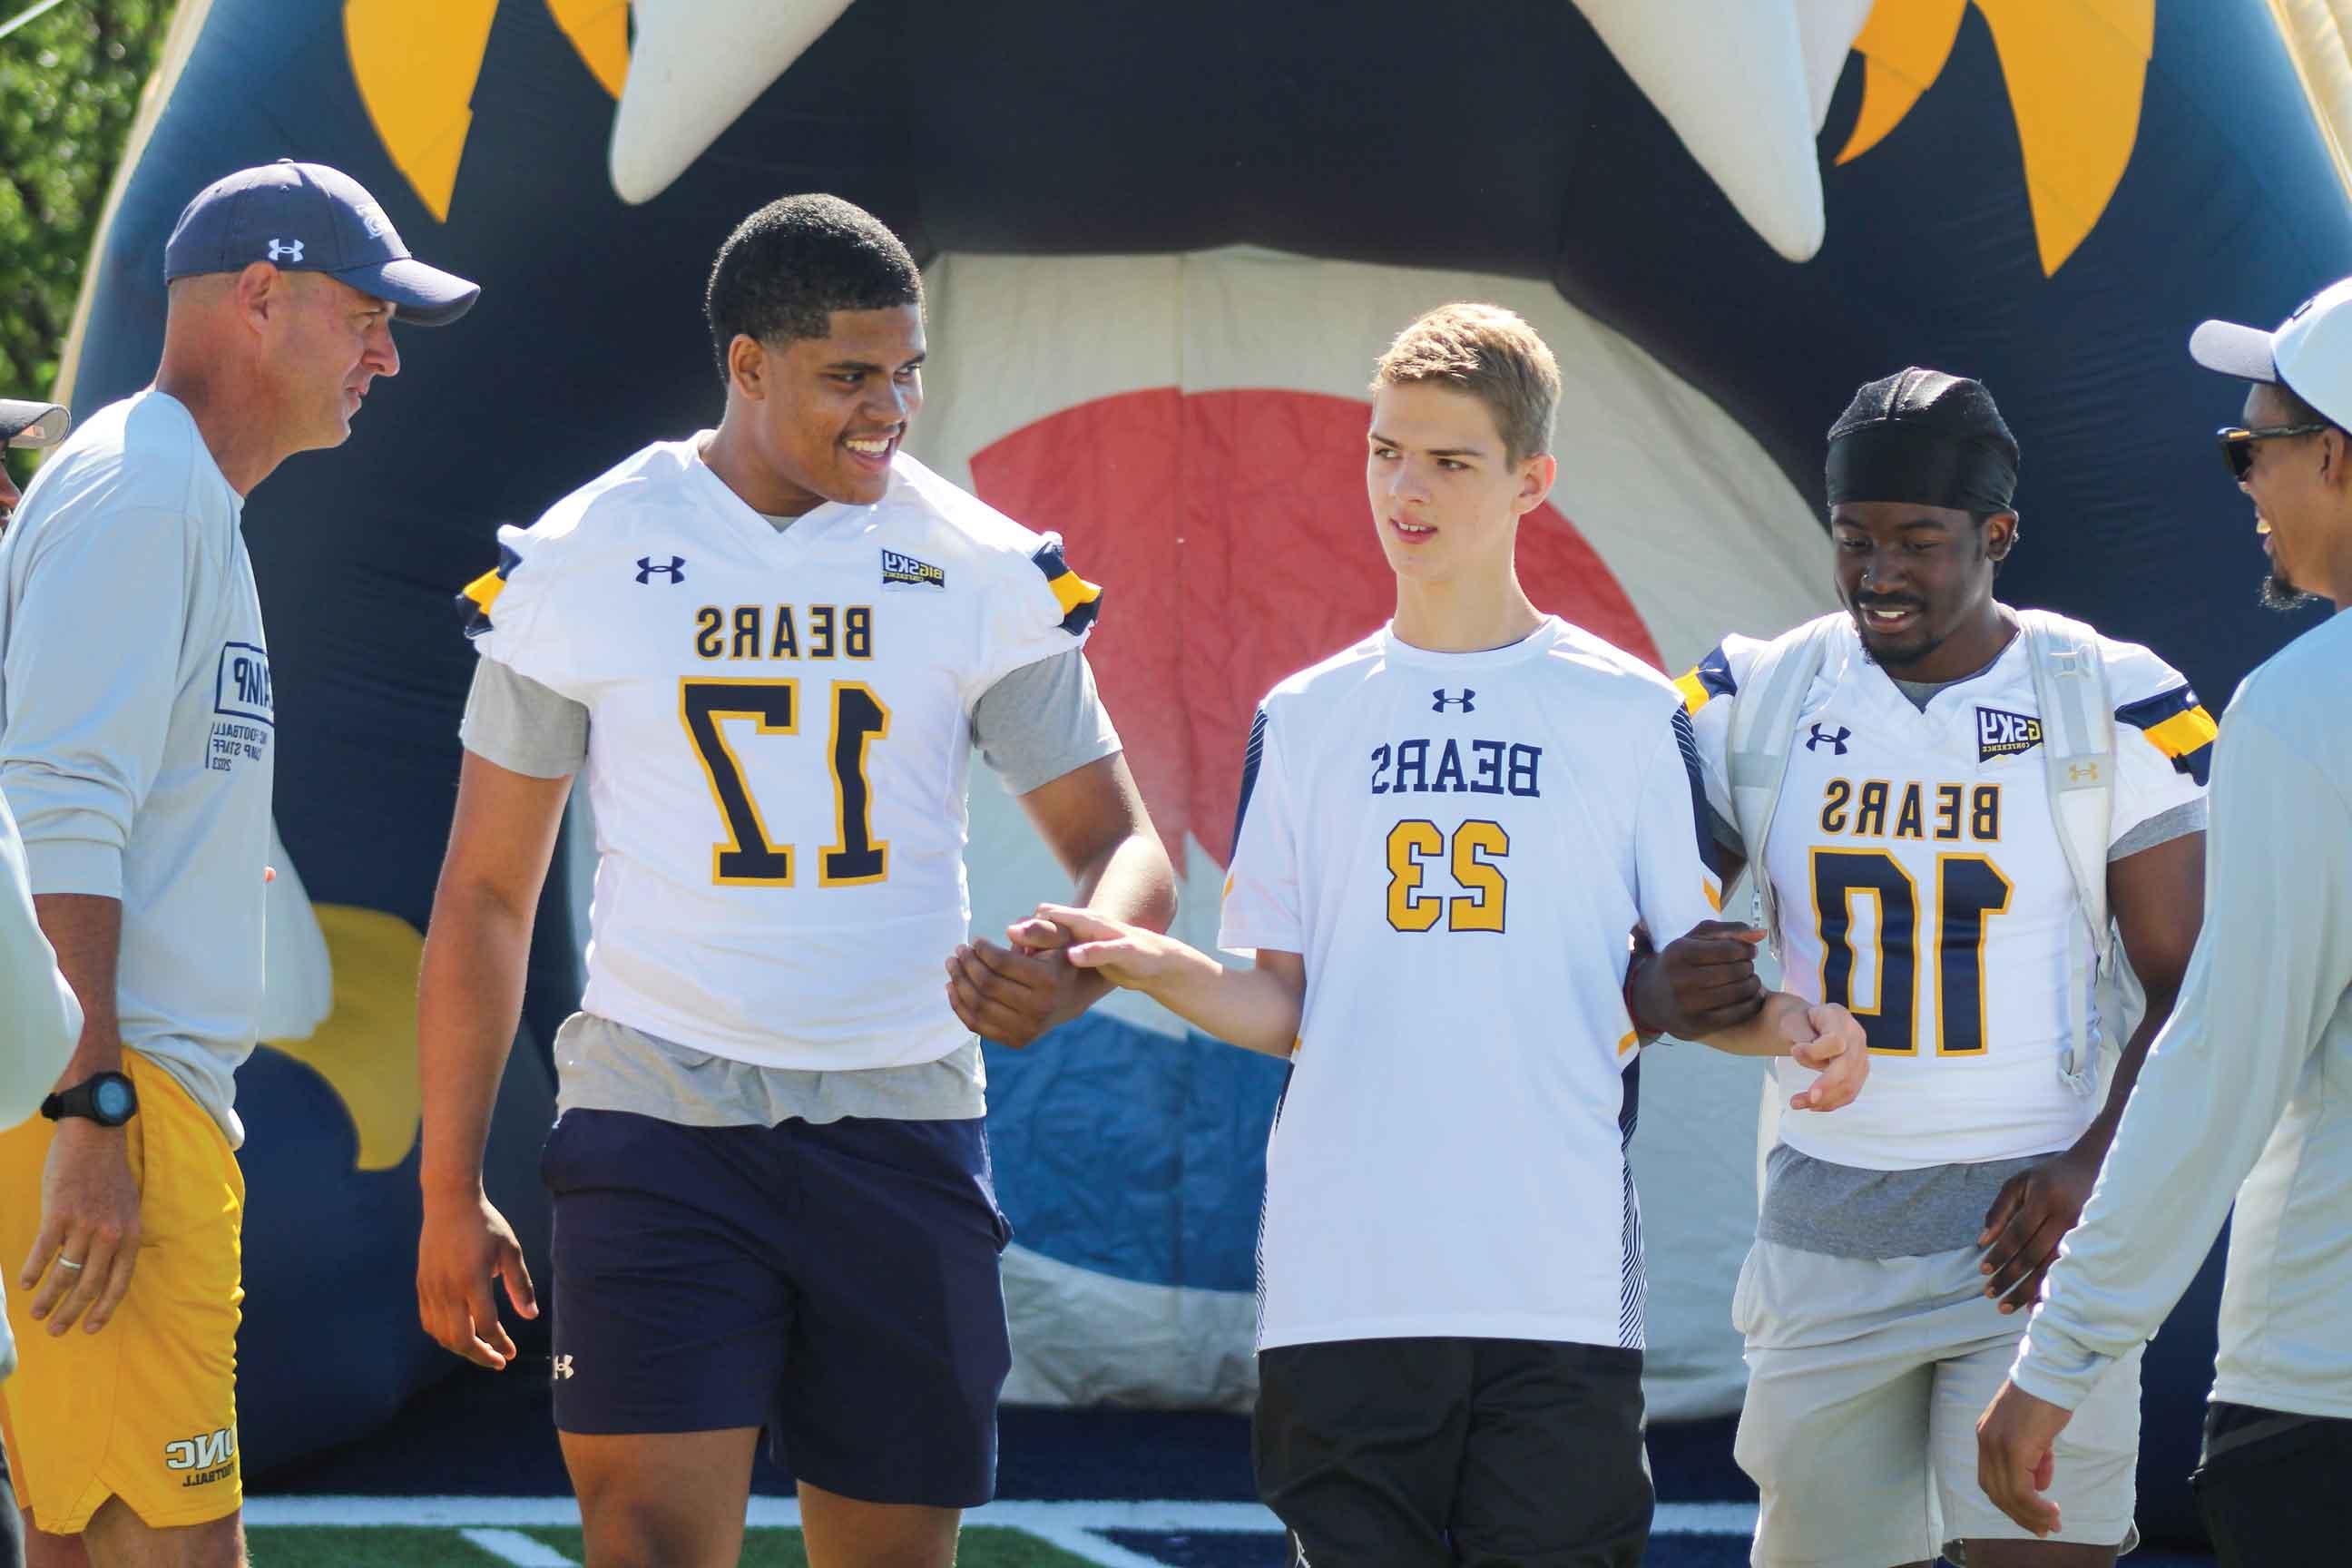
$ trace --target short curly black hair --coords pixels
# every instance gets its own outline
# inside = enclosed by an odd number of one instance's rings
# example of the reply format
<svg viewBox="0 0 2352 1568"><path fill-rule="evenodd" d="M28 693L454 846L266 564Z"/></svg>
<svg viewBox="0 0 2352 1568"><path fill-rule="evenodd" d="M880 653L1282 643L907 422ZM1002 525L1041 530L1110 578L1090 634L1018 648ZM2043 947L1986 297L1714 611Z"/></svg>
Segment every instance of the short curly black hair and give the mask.
<svg viewBox="0 0 2352 1568"><path fill-rule="evenodd" d="M921 272L905 246L890 229L865 210L835 195L810 194L782 197L743 218L719 249L706 289L705 311L720 380L728 380L728 347L739 333L770 343L827 336L833 311L877 310L923 303Z"/></svg>

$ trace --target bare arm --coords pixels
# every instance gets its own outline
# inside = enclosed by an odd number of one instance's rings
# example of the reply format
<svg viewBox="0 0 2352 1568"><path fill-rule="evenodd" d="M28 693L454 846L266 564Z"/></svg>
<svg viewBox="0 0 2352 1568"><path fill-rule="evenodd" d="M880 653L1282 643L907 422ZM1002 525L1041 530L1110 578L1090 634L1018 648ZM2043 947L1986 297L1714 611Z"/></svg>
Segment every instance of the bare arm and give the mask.
<svg viewBox="0 0 2352 1568"><path fill-rule="evenodd" d="M1746 1020L1697 1037L1697 1042L1727 1054L1749 1057L1788 1057L1821 1076L1790 1099L1791 1110L1828 1112L1852 1102L1861 1091L1870 1071L1867 1040L1860 1025L1844 1007L1835 1004L1811 1004L1790 992L1769 993L1759 1011Z"/></svg>
<svg viewBox="0 0 2352 1568"><path fill-rule="evenodd" d="M1024 811L1072 879L1075 902L1110 919L1158 933L1174 918L1177 899L1174 873L1122 755L1115 754L1087 764L1019 797ZM1079 1014L1110 988L1108 980L1067 963L1049 942L1032 942L1016 934L1010 948L979 939L959 949L949 962L948 1000L961 1020L982 1037L1017 1048Z"/></svg>
<svg viewBox="0 0 2352 1568"><path fill-rule="evenodd" d="M422 961L418 1014L423 1116L421 1180L426 1194L478 1193L491 1106L520 1019L534 916L571 784L570 778L541 779L510 772L468 751L464 756L450 841L436 889Z"/></svg>
<svg viewBox="0 0 2352 1568"><path fill-rule="evenodd" d="M514 773L468 751L464 756L452 830L425 944L418 1009L423 1125L420 1173L425 1212L418 1275L420 1319L445 1347L487 1366L502 1367L515 1353L492 1301L488 1279L500 1274L519 1311L535 1317L535 1300L513 1234L482 1191L482 1164L491 1110L520 1015L527 960L535 913L572 781Z"/></svg>
<svg viewBox="0 0 2352 1568"><path fill-rule="evenodd" d="M1639 1033L1669 1032L1733 1056L1788 1057L1823 1076L1790 1099L1791 1109L1827 1112L1852 1101L1868 1076L1867 1038L1846 1008L1833 1004L1813 1005L1790 992L1767 992L1754 972L1754 954L1766 933L1738 921L1706 921L1657 950L1637 926L1634 953L1625 984L1627 1009Z"/></svg>
<svg viewBox="0 0 2352 1568"><path fill-rule="evenodd" d="M2109 903L2134 972L2146 991L2147 1013L2119 1055L2104 1109L2070 1149L2006 1182L1989 1210L1979 1245L1989 1249L1980 1269L1990 1278L1985 1290L2011 1313L2036 1300L2061 1242L2080 1220L2152 1043L2169 1018L2202 925L2205 837L2200 831L2182 835L2109 864L2107 871Z"/></svg>
<svg viewBox="0 0 2352 1568"><path fill-rule="evenodd" d="M34 1291L29 1314L60 1335L79 1321L87 1332L96 1332L107 1324L132 1280L142 1231L139 1190L129 1171L126 1128L108 1128L81 1117L60 1120L44 1168L40 1232L18 1276L21 1288ZM122 1065L116 991L121 921L121 902L110 896L60 893L34 895L37 920L57 955L58 967L83 1005L84 1023L79 1040L54 1087L60 1091L99 1072L121 1072Z"/></svg>
<svg viewBox="0 0 2352 1568"><path fill-rule="evenodd" d="M2114 862L2108 868L2108 900L2129 962L2146 994L2146 1014L2120 1054L2104 1109L2075 1146L2104 1159L2151 1045L2169 1018L2202 925L2205 834L2198 832L2180 836Z"/></svg>
<svg viewBox="0 0 2352 1568"><path fill-rule="evenodd" d="M1024 946L1059 947L1071 965L1108 984L1142 992L1208 1034L1250 1050L1287 1059L1297 1048L1305 983L1303 956L1296 952L1259 949L1254 968L1232 967L1175 938L1069 906L1047 904L1010 933Z"/></svg>
<svg viewBox="0 0 2352 1568"><path fill-rule="evenodd" d="M121 1071L117 990L122 909L119 900L92 894L35 894L34 904L40 927L56 952L58 967L82 1003L85 1022L81 1036L55 1088L61 1090L96 1073Z"/></svg>

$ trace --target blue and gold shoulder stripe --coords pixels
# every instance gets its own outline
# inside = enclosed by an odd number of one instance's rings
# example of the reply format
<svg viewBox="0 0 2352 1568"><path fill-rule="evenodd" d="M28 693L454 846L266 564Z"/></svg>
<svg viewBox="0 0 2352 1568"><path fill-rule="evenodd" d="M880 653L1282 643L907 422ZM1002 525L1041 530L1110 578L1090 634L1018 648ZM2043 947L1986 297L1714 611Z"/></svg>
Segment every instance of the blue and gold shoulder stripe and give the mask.
<svg viewBox="0 0 2352 1568"><path fill-rule="evenodd" d="M1246 743L1231 847L1228 857L1229 868L1220 896L1221 900L1230 897L1234 886L1234 877L1230 868L1231 861L1238 856L1243 828L1255 787L1263 757L1268 721L1268 710L1262 702L1255 713Z"/></svg>
<svg viewBox="0 0 2352 1568"><path fill-rule="evenodd" d="M1065 563L1059 540L1050 537L1032 555L1033 562L1045 575L1065 615L1060 624L1063 630L1075 637L1083 635L1097 617L1103 589L1081 578Z"/></svg>
<svg viewBox="0 0 2352 1568"><path fill-rule="evenodd" d="M1722 909L1725 877L1725 851L1716 840L1711 826L1711 810L1704 781L1699 752L1690 716L1692 710L1687 707L1671 711L1673 731L1684 766L1692 806L1694 826L1700 860L1707 875L1701 888L1712 908L1719 912Z"/></svg>
<svg viewBox="0 0 2352 1568"><path fill-rule="evenodd" d="M510 574L520 563L520 557L509 545L500 542L499 566L468 583L454 598L467 638L478 637L493 629L490 609L504 589Z"/></svg>
<svg viewBox="0 0 2352 1568"><path fill-rule="evenodd" d="M2218 724L2199 701L2192 689L2185 684L2147 699L2122 706L2116 710L2116 721L2137 727L2179 772L2189 776L2200 785L2208 784L2213 742L2218 733Z"/></svg>
<svg viewBox="0 0 2352 1568"><path fill-rule="evenodd" d="M1674 683L1683 699L1685 714L1695 715L1710 700L1717 697L1735 695L1738 689L1723 647L1719 645L1696 666Z"/></svg>

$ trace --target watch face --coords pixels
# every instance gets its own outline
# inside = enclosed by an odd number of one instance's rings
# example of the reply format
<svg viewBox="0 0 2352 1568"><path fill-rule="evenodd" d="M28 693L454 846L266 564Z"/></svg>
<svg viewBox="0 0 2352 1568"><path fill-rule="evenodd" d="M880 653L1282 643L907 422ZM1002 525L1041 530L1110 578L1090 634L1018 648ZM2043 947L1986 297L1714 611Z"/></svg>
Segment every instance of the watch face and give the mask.
<svg viewBox="0 0 2352 1568"><path fill-rule="evenodd" d="M127 1083L115 1079L107 1079L94 1086L93 1103L101 1120L110 1122L125 1121L132 1111L132 1091Z"/></svg>

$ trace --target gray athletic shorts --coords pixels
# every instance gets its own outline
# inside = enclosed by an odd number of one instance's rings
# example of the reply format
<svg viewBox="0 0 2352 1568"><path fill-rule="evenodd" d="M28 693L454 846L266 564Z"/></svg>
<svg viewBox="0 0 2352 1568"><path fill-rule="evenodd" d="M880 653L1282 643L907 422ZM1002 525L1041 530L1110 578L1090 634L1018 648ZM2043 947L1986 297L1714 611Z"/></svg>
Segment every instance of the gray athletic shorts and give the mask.
<svg viewBox="0 0 2352 1568"><path fill-rule="evenodd" d="M2026 1324L2023 1313L2003 1317L1987 1297L1975 1249L1887 1259L1845 1258L1759 1240L1743 1266L1732 1306L1751 1375L1734 1453L1762 1495L1752 1564L1772 1568L1876 1568L1930 1560L1959 1541L2026 1538L1979 1488L1975 1424L2007 1375ZM2065 1522L2056 1540L2130 1548L2138 1539L2133 1524L2139 1429L2140 1352L2136 1351L2099 1381L2055 1445L2053 1497Z"/></svg>

